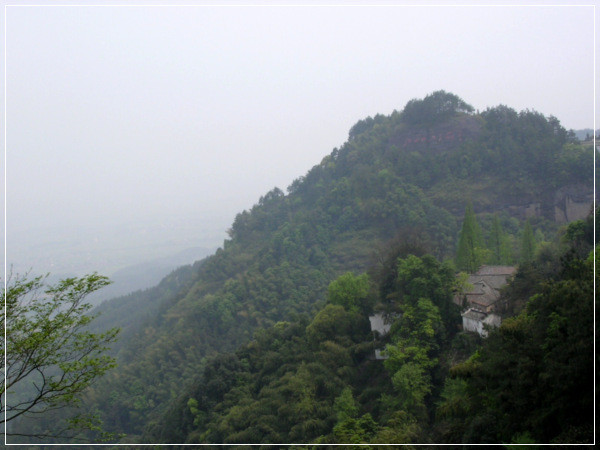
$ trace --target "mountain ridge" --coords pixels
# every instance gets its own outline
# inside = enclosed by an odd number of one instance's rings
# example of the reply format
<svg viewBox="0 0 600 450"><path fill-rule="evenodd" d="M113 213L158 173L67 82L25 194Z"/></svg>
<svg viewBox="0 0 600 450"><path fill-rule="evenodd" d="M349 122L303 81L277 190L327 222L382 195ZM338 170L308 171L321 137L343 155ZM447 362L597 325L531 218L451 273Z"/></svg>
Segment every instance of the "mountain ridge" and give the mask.
<svg viewBox="0 0 600 450"><path fill-rule="evenodd" d="M128 433L127 442L135 442L149 425L159 420L185 384L193 383L210 355L230 351L251 340L256 331L282 321L299 321L323 308L328 284L346 271L364 272L377 263L393 240L415 236L439 260L453 259L462 210L469 199L483 222L484 234L491 230L491 214L482 211L498 212L503 227L509 235L514 259L518 251L518 241L525 219L531 220L541 240L550 240L558 228L548 203L558 189L577 184L588 186L592 179L591 151L572 139L556 119L529 110L519 113L503 105L475 114L457 96L440 91L406 105L421 105L429 114L423 123L414 118L415 108L360 121L351 128L347 142L289 185L286 194L278 187L263 196L255 206L238 214L229 231L229 238L213 255L164 279L157 289L149 290L153 313L127 331L128 341L118 348L119 368L108 375L88 394L87 403L101 411L107 430ZM506 207L494 210L502 198L521 199L541 205L535 214ZM141 309L144 297L114 302L103 309L106 320L122 314L134 300Z"/></svg>

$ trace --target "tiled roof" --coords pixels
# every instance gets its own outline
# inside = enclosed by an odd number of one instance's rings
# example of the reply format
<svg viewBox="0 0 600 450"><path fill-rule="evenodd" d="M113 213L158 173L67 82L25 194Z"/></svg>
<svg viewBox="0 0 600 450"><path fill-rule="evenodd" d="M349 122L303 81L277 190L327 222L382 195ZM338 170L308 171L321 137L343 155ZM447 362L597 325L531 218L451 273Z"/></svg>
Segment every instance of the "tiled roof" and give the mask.
<svg viewBox="0 0 600 450"><path fill-rule="evenodd" d="M513 275L516 271L516 267L512 266L492 266L484 265L479 268L479 270L473 275L477 276L481 276L492 275L496 276L501 275L508 276Z"/></svg>
<svg viewBox="0 0 600 450"><path fill-rule="evenodd" d="M477 293L482 289L476 287L478 283L483 282L492 289L498 290L507 284L507 279L515 273L516 268L511 266L482 266L476 273L469 275L468 282L475 287L469 293Z"/></svg>
<svg viewBox="0 0 600 450"><path fill-rule="evenodd" d="M494 288L490 286L483 280L473 281L473 289L469 292L465 294L469 303L476 303L483 306L488 306L492 304L497 301L500 295L498 291Z"/></svg>
<svg viewBox="0 0 600 450"><path fill-rule="evenodd" d="M487 316L487 314L481 311L475 310L477 309L470 308L465 312L461 314L463 318L471 319L479 321L483 321Z"/></svg>

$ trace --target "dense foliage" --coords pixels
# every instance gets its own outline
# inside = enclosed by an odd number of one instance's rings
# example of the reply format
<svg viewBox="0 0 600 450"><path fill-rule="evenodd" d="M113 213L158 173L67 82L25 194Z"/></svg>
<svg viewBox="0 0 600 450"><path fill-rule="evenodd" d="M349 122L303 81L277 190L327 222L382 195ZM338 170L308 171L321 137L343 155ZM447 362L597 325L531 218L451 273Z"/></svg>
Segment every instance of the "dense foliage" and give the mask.
<svg viewBox="0 0 600 450"><path fill-rule="evenodd" d="M556 248L562 256L551 261L557 273L543 282L527 277L534 292L522 313L505 321L487 340L458 330L460 317L452 296L456 281L452 269L429 255L420 257L410 254L399 257L394 264L395 279L391 288L381 289L366 275L343 274L330 284L326 305L310 319L279 323L257 332L252 341L232 353L223 353L211 358L193 385L182 393L160 421L147 430L144 441L172 443L415 443L447 442L456 443L590 443L593 438L593 283L591 255L584 260L571 251L577 244L569 240L567 250ZM374 342L366 319L375 300L394 320L385 351L386 361L373 359ZM548 261L539 256L529 268L545 274Z"/></svg>
<svg viewBox="0 0 600 450"><path fill-rule="evenodd" d="M485 262L486 258L485 250L482 236L471 202L466 207L465 215L459 237L456 258L456 264L458 269L473 273ZM494 246L496 245L495 238L494 240ZM497 227L494 227L494 233ZM497 223L496 219L493 223Z"/></svg>
<svg viewBox="0 0 600 450"><path fill-rule="evenodd" d="M502 105L474 115L471 107L455 95L439 91L421 100L411 100L403 110L359 121L350 131L349 140L289 186L286 193L275 187L250 209L237 215L222 248L201 263L172 273L159 287L108 302L104 308L104 323L128 321L123 332L127 338L118 349L119 368L88 392L87 407L99 410L109 430L128 434L122 442L150 441L307 441L337 442L349 439L375 442L425 440L449 364L472 347L470 337L453 338L460 325L459 314L450 307L453 266L437 262L455 258L464 209L470 199L481 234L481 261L509 263L519 260L527 205L534 203L541 207L529 221L536 244L551 240L558 228L554 220L554 194L560 187L592 185L592 150L572 139L557 120L529 110L519 113ZM372 346L366 314L377 304L387 312L402 315L390 336L390 357L383 366L367 359ZM429 290L399 280L399 273L419 272Z"/></svg>
<svg viewBox="0 0 600 450"><path fill-rule="evenodd" d="M507 295L519 296L528 290L531 294L521 314L505 320L497 332L491 334L482 347L465 362L454 366L446 383L438 411L439 425L442 441L481 443L487 442L542 443L593 443L594 427L593 419L594 405L594 279L591 231L593 227L591 217L586 221L573 223L566 232L569 248L560 258L539 254L537 259L521 269ZM582 254L582 248L588 248L589 254ZM586 229L587 240L581 231Z"/></svg>
<svg viewBox="0 0 600 450"><path fill-rule="evenodd" d="M456 95L442 91L438 91L426 96L423 100L415 99L408 102L405 107L402 114L402 119L408 124L420 126L438 123L460 112L468 113L474 111L474 108L466 103Z"/></svg>
<svg viewBox="0 0 600 450"><path fill-rule="evenodd" d="M26 419L47 412L72 406L80 403L82 393L99 377L115 366L115 359L106 354L109 347L115 340L118 330L114 328L101 333L92 333L86 328L94 318L87 313L91 308L85 297L110 283L107 277L92 274L79 278L67 278L54 285L47 285L44 277L10 276L1 292L2 312L0 320L5 336L0 347L1 369L3 376L0 382L0 424L5 424L7 437L12 439L16 436L47 438L73 436L79 428L96 428L97 420L90 416L77 415L69 419L70 426L61 429L43 430L26 423Z"/></svg>
<svg viewBox="0 0 600 450"><path fill-rule="evenodd" d="M340 276L329 285L326 304L310 321L280 322L268 329L259 331L251 342L232 354L222 354L211 359L193 387L182 395L160 423L149 429L146 439L159 442L267 443L288 442L388 442L401 442L422 437L422 422L427 416L426 398L430 397L439 364L437 357L453 333L446 331L445 323L457 321L456 306L452 302L453 272L430 256L419 257L409 255L397 261L397 280L393 289L393 303L401 318L395 324L387 350L389 357L384 363L372 360L373 340L369 326L368 316L377 295L367 275L356 276L350 273ZM374 376L379 382L373 386Z"/></svg>

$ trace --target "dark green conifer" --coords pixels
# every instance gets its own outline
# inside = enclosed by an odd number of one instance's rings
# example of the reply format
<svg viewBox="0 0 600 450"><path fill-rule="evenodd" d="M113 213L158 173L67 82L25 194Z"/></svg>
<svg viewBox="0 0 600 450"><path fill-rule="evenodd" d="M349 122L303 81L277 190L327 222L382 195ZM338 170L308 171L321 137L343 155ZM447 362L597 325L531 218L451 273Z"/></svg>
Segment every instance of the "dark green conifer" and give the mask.
<svg viewBox="0 0 600 450"><path fill-rule="evenodd" d="M535 241L533 231L528 219L525 224L524 229L522 234L521 247L521 252L520 263L526 263L532 261L534 256L535 250Z"/></svg>
<svg viewBox="0 0 600 450"><path fill-rule="evenodd" d="M458 247L456 257L456 262L457 268L471 273L476 271L484 261L484 256L485 252L483 248L483 241L478 223L474 213L472 204L470 201L466 208L462 228L459 237Z"/></svg>
<svg viewBox="0 0 600 450"><path fill-rule="evenodd" d="M511 258L510 249L508 243L507 237L502 228L497 214L495 214L493 219L491 233L489 243L489 248L492 253L491 264L511 264Z"/></svg>

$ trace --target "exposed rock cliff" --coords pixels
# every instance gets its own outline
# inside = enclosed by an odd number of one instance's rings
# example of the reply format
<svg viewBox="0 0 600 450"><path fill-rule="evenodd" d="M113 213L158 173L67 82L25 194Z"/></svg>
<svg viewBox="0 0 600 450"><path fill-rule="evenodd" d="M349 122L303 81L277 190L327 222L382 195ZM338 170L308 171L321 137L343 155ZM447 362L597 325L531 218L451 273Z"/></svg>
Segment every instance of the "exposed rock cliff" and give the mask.
<svg viewBox="0 0 600 450"><path fill-rule="evenodd" d="M577 185L569 185L561 188L557 190L554 196L554 220L558 223L566 223L585 218L593 208L594 196L593 188L591 186Z"/></svg>

